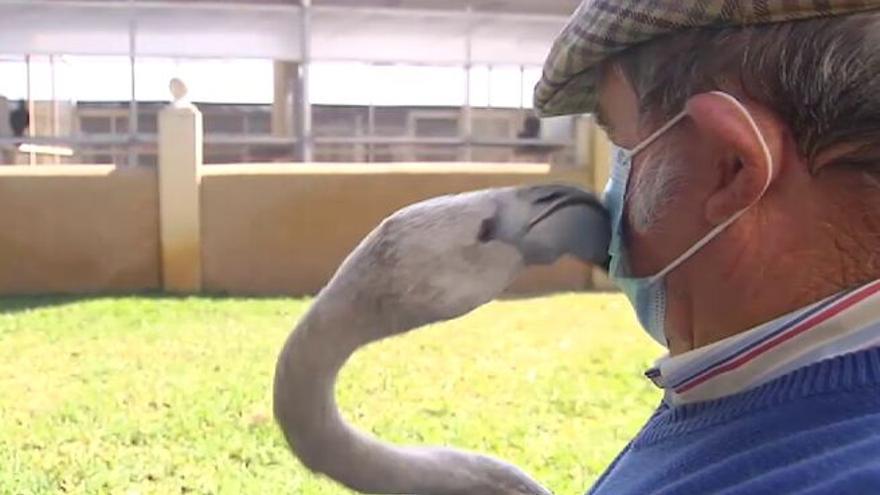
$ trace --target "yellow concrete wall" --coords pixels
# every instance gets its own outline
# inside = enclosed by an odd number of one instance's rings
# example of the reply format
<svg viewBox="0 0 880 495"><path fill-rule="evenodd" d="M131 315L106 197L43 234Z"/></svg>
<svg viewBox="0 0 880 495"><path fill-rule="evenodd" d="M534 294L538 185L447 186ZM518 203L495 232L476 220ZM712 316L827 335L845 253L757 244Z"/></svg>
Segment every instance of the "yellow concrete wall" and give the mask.
<svg viewBox="0 0 880 495"><path fill-rule="evenodd" d="M373 164L255 165L209 166L203 169L201 186L203 287L206 291L260 294L312 294L324 285L346 254L383 218L400 207L432 196L491 187L553 181L575 182L588 186L592 178L584 172L552 173L546 165L474 164L396 164L385 166ZM522 293L584 289L589 283L592 271L576 261L565 260L552 267L531 270L513 286L513 292Z"/></svg>
<svg viewBox="0 0 880 495"><path fill-rule="evenodd" d="M402 206L436 195L506 185L562 181L590 186L593 177L584 171L551 172L546 165L458 164L392 164L237 165L204 167L200 193L203 291L239 294L308 294L317 292L327 281L343 258L381 219ZM96 165L0 167L0 294L121 292L161 288L158 182L155 168L118 168ZM530 270L514 285L512 293L530 293L588 288L592 277L591 270L574 260L564 260L555 266Z"/></svg>
<svg viewBox="0 0 880 495"><path fill-rule="evenodd" d="M117 169L110 166L83 165L75 166L0 167L0 294L59 293L71 292L130 291L158 288L159 284L158 206L156 174L154 169L140 168Z"/></svg>

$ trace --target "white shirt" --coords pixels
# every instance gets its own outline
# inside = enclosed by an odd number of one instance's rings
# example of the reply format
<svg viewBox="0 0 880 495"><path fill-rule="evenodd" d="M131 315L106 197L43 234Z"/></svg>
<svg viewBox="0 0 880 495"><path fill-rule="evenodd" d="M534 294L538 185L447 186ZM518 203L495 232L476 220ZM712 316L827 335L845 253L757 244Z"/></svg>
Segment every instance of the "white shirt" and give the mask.
<svg viewBox="0 0 880 495"><path fill-rule="evenodd" d="M822 360L880 345L880 280L858 288L842 292L749 330L709 345L673 357L668 355L659 359L645 374L657 385L665 390L665 401L672 406L715 399L742 392L772 380L787 373Z"/></svg>

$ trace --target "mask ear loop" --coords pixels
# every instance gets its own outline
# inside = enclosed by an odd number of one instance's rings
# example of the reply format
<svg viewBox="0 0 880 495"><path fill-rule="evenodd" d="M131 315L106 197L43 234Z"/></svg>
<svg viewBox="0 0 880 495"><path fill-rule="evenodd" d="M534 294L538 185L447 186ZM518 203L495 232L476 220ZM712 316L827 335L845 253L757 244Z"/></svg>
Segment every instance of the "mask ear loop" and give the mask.
<svg viewBox="0 0 880 495"><path fill-rule="evenodd" d="M632 161L637 154L643 151L680 122L685 119L688 115L686 111L682 111L667 122L630 150L623 150L626 154L629 164L626 170L626 175L625 179L628 183L632 174ZM629 188L624 189L624 197L622 200L625 205L628 198Z"/></svg>
<svg viewBox="0 0 880 495"><path fill-rule="evenodd" d="M645 149L652 144L664 134L681 121L687 116L687 111L682 111L638 144L629 152L630 156L634 156Z"/></svg>
<svg viewBox="0 0 880 495"><path fill-rule="evenodd" d="M656 283L701 249L737 220L750 209L757 204L767 191L772 183L774 167L770 149L763 134L748 109L738 100L729 94L717 90L710 93L721 97L731 102L747 119L761 146L768 169L767 178L760 195L747 206L733 215L727 220L713 229L705 236L671 263L664 269L650 278L650 283Z"/></svg>

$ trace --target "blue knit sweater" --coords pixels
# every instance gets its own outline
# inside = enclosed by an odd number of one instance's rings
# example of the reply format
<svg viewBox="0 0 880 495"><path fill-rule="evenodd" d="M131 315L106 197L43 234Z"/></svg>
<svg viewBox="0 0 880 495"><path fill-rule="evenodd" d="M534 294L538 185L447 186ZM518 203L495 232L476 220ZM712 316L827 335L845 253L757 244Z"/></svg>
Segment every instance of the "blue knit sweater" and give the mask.
<svg viewBox="0 0 880 495"><path fill-rule="evenodd" d="M880 347L823 361L800 369L749 391L713 401L676 407L661 406L590 491L592 495L704 494L836 494L880 495Z"/></svg>

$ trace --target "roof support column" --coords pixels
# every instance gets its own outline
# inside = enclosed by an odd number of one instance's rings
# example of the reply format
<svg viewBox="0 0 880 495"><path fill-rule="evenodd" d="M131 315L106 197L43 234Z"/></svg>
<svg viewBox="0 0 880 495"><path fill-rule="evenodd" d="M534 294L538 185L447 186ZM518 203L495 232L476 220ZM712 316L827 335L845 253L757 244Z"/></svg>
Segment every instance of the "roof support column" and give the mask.
<svg viewBox="0 0 880 495"><path fill-rule="evenodd" d="M300 18L301 22L300 29L301 59L297 73L297 83L295 87L295 121L297 142L296 149L296 159L301 162L313 162L312 116L309 95L309 68L311 61L310 51L311 35L311 0L301 0Z"/></svg>

